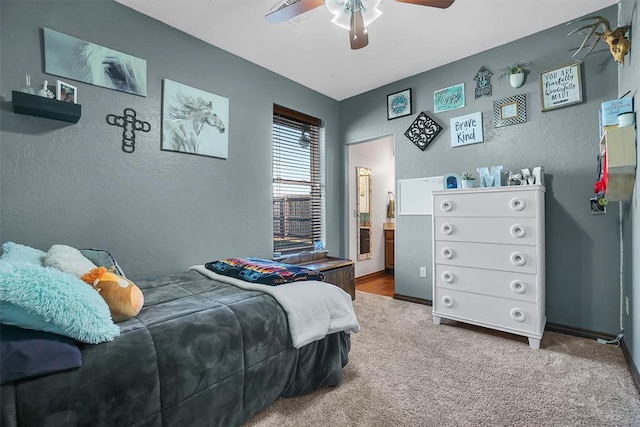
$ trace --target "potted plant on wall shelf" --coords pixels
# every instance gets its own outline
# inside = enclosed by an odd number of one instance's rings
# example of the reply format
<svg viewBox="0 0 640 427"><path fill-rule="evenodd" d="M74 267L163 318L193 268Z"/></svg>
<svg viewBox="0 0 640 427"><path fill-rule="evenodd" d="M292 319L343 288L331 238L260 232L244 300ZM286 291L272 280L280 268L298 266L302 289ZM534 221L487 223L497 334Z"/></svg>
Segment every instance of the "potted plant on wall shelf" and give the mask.
<svg viewBox="0 0 640 427"><path fill-rule="evenodd" d="M473 188L474 186L475 177L472 176L469 172L465 172L462 176L461 180L462 188Z"/></svg>
<svg viewBox="0 0 640 427"><path fill-rule="evenodd" d="M510 85L515 88L521 87L524 82L525 72L527 71L525 67L532 64L528 62L520 61L503 68L501 72L502 75L508 76Z"/></svg>

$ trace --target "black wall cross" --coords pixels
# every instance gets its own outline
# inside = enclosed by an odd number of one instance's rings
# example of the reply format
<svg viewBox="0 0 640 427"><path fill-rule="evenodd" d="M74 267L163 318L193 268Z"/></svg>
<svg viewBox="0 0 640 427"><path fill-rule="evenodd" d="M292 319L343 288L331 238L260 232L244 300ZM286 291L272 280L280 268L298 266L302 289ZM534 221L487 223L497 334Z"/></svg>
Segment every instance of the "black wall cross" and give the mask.
<svg viewBox="0 0 640 427"><path fill-rule="evenodd" d="M127 153L133 153L135 149L135 131L149 132L151 128L149 123L147 122L136 119L136 111L130 108L126 108L124 111L123 116L117 116L113 114L109 114L106 116L106 120L109 125L117 126L123 128L122 146L122 150Z"/></svg>

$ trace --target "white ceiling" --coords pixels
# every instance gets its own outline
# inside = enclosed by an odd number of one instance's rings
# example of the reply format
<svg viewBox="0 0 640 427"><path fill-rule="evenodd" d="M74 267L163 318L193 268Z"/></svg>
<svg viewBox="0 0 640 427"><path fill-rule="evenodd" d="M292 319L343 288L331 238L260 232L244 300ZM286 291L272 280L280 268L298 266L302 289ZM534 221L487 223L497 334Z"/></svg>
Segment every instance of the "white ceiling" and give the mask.
<svg viewBox="0 0 640 427"><path fill-rule="evenodd" d="M413 75L417 74L572 20L617 3L619 0L458 0L447 10L383 0L379 8L384 14L369 27L369 46L359 50L350 50L347 31L331 23L332 15L324 5L284 24L268 24L263 16L281 5L283 0L115 0L131 8L339 101Z"/></svg>

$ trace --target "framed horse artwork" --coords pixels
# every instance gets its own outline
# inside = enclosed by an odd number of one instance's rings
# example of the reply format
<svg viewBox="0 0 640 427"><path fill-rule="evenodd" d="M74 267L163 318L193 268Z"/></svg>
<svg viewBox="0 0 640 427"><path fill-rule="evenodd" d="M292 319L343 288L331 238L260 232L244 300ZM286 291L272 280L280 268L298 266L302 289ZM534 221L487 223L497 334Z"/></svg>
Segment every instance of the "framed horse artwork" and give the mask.
<svg viewBox="0 0 640 427"><path fill-rule="evenodd" d="M162 135L161 150L170 151L227 159L228 153L229 100L224 97L206 92L165 78L163 84Z"/></svg>

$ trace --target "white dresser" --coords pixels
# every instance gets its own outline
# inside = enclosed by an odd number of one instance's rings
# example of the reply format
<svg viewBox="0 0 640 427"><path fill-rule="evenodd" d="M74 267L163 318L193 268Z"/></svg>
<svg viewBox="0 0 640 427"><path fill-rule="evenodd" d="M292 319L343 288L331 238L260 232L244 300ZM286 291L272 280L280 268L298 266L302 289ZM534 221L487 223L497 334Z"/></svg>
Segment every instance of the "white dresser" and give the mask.
<svg viewBox="0 0 640 427"><path fill-rule="evenodd" d="M544 187L539 185L433 191L433 323L439 325L442 317L512 333L528 337L530 348L539 349L546 321L545 310L545 220Z"/></svg>

